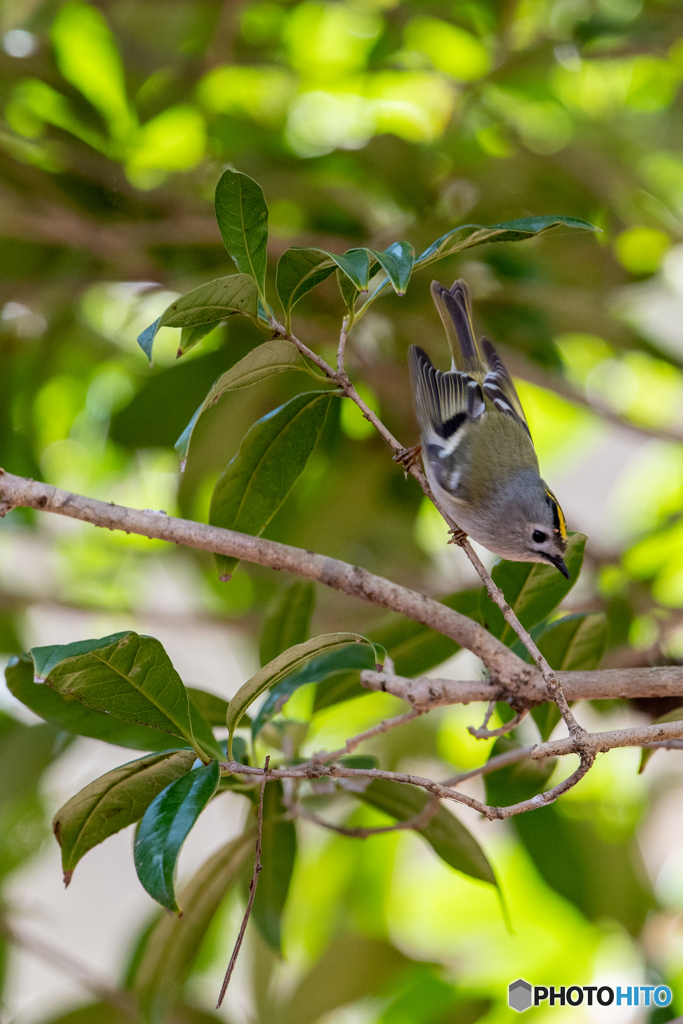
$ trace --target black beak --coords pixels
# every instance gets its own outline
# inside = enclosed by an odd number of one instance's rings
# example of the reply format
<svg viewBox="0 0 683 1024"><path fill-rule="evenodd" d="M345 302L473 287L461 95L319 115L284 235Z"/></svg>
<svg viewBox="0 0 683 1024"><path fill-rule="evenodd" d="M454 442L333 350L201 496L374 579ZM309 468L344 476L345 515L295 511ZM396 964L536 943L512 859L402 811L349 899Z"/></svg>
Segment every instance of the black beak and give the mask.
<svg viewBox="0 0 683 1024"><path fill-rule="evenodd" d="M569 580L572 580L569 572L562 557L558 555L553 556L553 555L546 554L545 556L549 562L553 565Z"/></svg>

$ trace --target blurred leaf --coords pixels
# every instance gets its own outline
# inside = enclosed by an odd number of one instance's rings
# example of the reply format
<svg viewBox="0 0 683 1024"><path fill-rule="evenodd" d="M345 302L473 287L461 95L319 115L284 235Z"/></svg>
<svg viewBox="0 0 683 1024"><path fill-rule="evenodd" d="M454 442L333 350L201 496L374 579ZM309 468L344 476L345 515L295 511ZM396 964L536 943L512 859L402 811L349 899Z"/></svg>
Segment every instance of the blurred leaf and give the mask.
<svg viewBox="0 0 683 1024"><path fill-rule="evenodd" d="M235 274L208 282L192 290L171 303L157 320L138 336L138 342L151 363L154 338L161 327L190 329L190 334L182 333L178 356L185 352L229 316L241 314L256 318L258 293L253 279L248 274ZM198 328L207 330L194 332Z"/></svg>
<svg viewBox="0 0 683 1024"><path fill-rule="evenodd" d="M73 697L95 710L104 711L122 720L149 726L183 738L197 750L192 730L188 697L182 682L159 640L129 632L88 641L32 649L30 653L33 658L36 674L60 695Z"/></svg>
<svg viewBox="0 0 683 1024"><path fill-rule="evenodd" d="M282 801L283 793L281 781L266 784L264 798L262 849L261 861L262 865L252 912L252 917L263 937L274 951L281 955L281 917L287 900L297 850L296 829L293 821L276 820L286 815L286 809Z"/></svg>
<svg viewBox="0 0 683 1024"><path fill-rule="evenodd" d="M190 703L210 726L225 726L225 717L228 706L228 702L219 696L207 691L198 688L186 687Z"/></svg>
<svg viewBox="0 0 683 1024"><path fill-rule="evenodd" d="M239 689L230 702L226 718L231 740L233 733L244 713L257 697L315 657L351 644L364 644L372 649L374 661L382 664L386 653L360 634L341 632L318 636L288 649L264 666Z"/></svg>
<svg viewBox="0 0 683 1024"><path fill-rule="evenodd" d="M260 645L260 665L264 665L291 647L304 642L308 637L310 629L310 622L315 603L315 587L312 582L298 581L280 593L275 600L264 623Z"/></svg>
<svg viewBox="0 0 683 1024"><path fill-rule="evenodd" d="M323 683L333 677L339 678L341 673L346 681L350 669L358 670L352 677L357 680L359 671L363 669L375 669L377 661L377 649L372 646L359 646L355 644L336 650L332 650L310 661L303 667L292 673L271 689L252 722L252 737L255 739L261 729L278 712L293 693L302 686L312 683Z"/></svg>
<svg viewBox="0 0 683 1024"><path fill-rule="evenodd" d="M473 1024L491 1008L493 1001L484 999L469 999L460 997L455 986L438 977L433 967L425 965L406 973L400 983L392 987L392 1000L377 1020L377 1024ZM400 989L394 997L395 988Z"/></svg>
<svg viewBox="0 0 683 1024"><path fill-rule="evenodd" d="M557 762L556 758L533 759L528 757L520 761L484 775L487 803L492 806L506 806L523 801L543 791L555 768ZM489 759L512 750L520 749L521 744L506 737L499 737L490 750Z"/></svg>
<svg viewBox="0 0 683 1024"><path fill-rule="evenodd" d="M406 970L411 963L403 954L382 940L357 934L338 937L330 944L321 957L303 978L282 1011L282 1024L314 1024L331 1011L369 996L381 994Z"/></svg>
<svg viewBox="0 0 683 1024"><path fill-rule="evenodd" d="M183 914L175 900L174 881L177 862L181 847L200 814L215 793L220 779L220 769L218 761L212 761L209 765L196 768L169 785L157 795L145 812L135 839L134 850L135 865L139 880L149 895L163 906L179 915Z"/></svg>
<svg viewBox="0 0 683 1024"><path fill-rule="evenodd" d="M608 838L603 827L598 831L590 817L595 817L595 810L587 805L584 818L563 813L555 803L529 813L514 816L511 821L539 872L548 885L573 904L591 921L610 919L621 923L632 936L638 935L648 914L656 905L635 840L625 841L621 829L617 830L613 839Z"/></svg>
<svg viewBox="0 0 683 1024"><path fill-rule="evenodd" d="M216 404L226 392L250 386L271 376L289 369L304 371L318 380L323 380L310 369L294 345L286 340L274 340L258 346L250 352L221 376L214 384L178 440L175 446L182 460L186 459L193 431L199 418L207 409Z"/></svg>
<svg viewBox="0 0 683 1024"><path fill-rule="evenodd" d="M445 862L458 871L496 886L497 884L493 870L481 847L461 822L442 805L429 823L418 831ZM429 798L426 792L415 787L383 779L374 779L363 792L353 793L356 797L400 821L406 821L418 815L427 803Z"/></svg>
<svg viewBox="0 0 683 1024"><path fill-rule="evenodd" d="M217 482L211 500L209 519L211 525L259 536L282 505L303 471L321 433L334 391L303 393L267 415L252 426L243 439L239 451ZM215 559L221 580L229 579L240 559L216 554Z"/></svg>
<svg viewBox="0 0 683 1024"><path fill-rule="evenodd" d="M566 227L599 232L600 229L586 221L571 216L545 216L525 218L486 227L481 225L462 225L445 234L426 249L415 261L415 267L428 265L443 257L462 250L486 243L523 240L542 233L555 227Z"/></svg>
<svg viewBox="0 0 683 1024"><path fill-rule="evenodd" d="M42 774L55 758L57 751L56 743L58 734L57 728L51 724L26 725L9 717L2 734L0 745L0 807L22 800L34 792L39 784Z"/></svg>
<svg viewBox="0 0 683 1024"><path fill-rule="evenodd" d="M657 724L678 721L683 721L683 707L673 709L673 710L653 720L651 724ZM641 759L639 769L639 774L643 772L649 760L658 748L641 748Z"/></svg>
<svg viewBox="0 0 683 1024"><path fill-rule="evenodd" d="M268 306L265 294L265 279L267 264L268 210L261 186L246 174L228 168L222 175L216 188L215 207L217 221L226 249L241 272L250 275L257 284L259 297L267 313Z"/></svg>
<svg viewBox="0 0 683 1024"><path fill-rule="evenodd" d="M33 660L27 655L10 659L5 674L8 689L17 699L37 715L69 732L99 739L115 745L140 750L164 750L168 748L168 735L142 725L123 722L109 714L93 710L69 696L62 696L43 683L34 683Z"/></svg>
<svg viewBox="0 0 683 1024"><path fill-rule="evenodd" d="M603 612L585 615L569 615L542 628L533 635L539 649L553 669L567 671L589 670L598 668L604 654L607 642L607 620ZM531 713L539 729L543 741L548 739L561 716L556 704L549 702L531 709ZM525 650L526 660L532 660Z"/></svg>
<svg viewBox="0 0 683 1024"><path fill-rule="evenodd" d="M16 654L22 650L23 646L19 633L18 626L19 615L14 615L7 611L0 610L0 653Z"/></svg>
<svg viewBox="0 0 683 1024"><path fill-rule="evenodd" d="M410 243L404 241L394 243L382 252L369 250L388 276L397 295L403 296L408 286L415 260L415 251Z"/></svg>
<svg viewBox="0 0 683 1024"><path fill-rule="evenodd" d="M580 573L587 538L584 534L576 533L569 537L565 560L571 579L567 580L558 570L548 564L516 562L502 560L495 565L492 571L492 578L502 590L508 603L518 617L522 625L528 630L547 617L569 592L575 584ZM517 636L483 589L480 615L491 633L510 646L517 640Z"/></svg>
<svg viewBox="0 0 683 1024"><path fill-rule="evenodd" d="M68 1012L40 1024L136 1024L140 1018L131 1010L131 1014L126 1013L121 1009L107 1003L94 1003ZM190 1006L179 1004L174 1007L173 1014L173 1024L218 1024L226 1019Z"/></svg>
<svg viewBox="0 0 683 1024"><path fill-rule="evenodd" d="M254 847L255 832L249 831L220 848L195 874L180 896L180 901L184 909L182 918L164 914L160 919L149 939L134 981L134 990L138 997L142 1016L146 1024L163 1024L169 1011L175 1004L200 949L201 943L217 910L228 892L239 879L243 863Z"/></svg>
<svg viewBox="0 0 683 1024"><path fill-rule="evenodd" d="M89 850L120 830L139 820L155 797L171 783L189 772L195 759L194 751L169 751L142 758L121 766L105 774L81 790L56 812L52 823L53 831L61 848L64 883L68 886L77 863Z"/></svg>

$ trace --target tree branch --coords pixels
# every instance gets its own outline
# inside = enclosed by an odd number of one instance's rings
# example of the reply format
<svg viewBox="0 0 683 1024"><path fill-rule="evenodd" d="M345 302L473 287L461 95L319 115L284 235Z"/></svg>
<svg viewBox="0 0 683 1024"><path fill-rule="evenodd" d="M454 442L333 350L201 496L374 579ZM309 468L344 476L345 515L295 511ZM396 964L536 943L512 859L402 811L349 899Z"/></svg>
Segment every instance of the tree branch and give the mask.
<svg viewBox="0 0 683 1024"><path fill-rule="evenodd" d="M432 795L419 814L405 821L396 822L393 826L371 827L354 827L340 826L327 821L298 804L291 808L294 814L322 827L348 837L364 839L375 835L402 830L419 830L425 828L438 811L440 806L440 801L438 795Z"/></svg>
<svg viewBox="0 0 683 1024"><path fill-rule="evenodd" d="M359 567L312 552L241 533L148 511L141 511L85 497L0 470L0 517L15 507L30 507L84 521L96 526L162 540L193 548L237 557L249 562L288 572L323 584L341 592L403 615L448 636L480 657L494 678L521 690L535 672L475 621L424 595L400 586Z"/></svg>

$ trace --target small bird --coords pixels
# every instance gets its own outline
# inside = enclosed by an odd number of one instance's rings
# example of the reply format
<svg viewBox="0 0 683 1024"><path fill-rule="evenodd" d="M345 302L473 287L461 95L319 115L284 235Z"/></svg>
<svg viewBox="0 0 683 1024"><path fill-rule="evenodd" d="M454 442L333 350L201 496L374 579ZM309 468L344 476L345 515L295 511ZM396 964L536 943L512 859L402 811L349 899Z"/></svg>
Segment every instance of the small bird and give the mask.
<svg viewBox="0 0 683 1024"><path fill-rule="evenodd" d="M566 520L557 500L539 474L538 461L522 407L509 373L488 338L475 339L468 288L465 282L458 279L449 290L434 280L430 290L446 331L452 355L452 369L444 373L435 368L424 350L411 344L408 356L416 410L422 437L422 452L426 474L436 497L463 532L496 554L513 561L548 562L570 579L564 560L567 544Z"/></svg>

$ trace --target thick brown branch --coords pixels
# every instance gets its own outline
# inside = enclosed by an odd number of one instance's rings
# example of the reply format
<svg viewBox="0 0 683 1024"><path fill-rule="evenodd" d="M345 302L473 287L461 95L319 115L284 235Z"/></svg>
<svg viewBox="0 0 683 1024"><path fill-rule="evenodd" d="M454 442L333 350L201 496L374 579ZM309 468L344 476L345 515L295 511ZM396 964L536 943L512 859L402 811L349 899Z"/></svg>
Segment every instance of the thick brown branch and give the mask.
<svg viewBox="0 0 683 1024"><path fill-rule="evenodd" d="M682 738L683 734L683 721L678 721L592 734L586 733L578 744L570 737L540 744L532 749L531 755L534 759L576 753L581 749L591 751L595 754L619 747L633 746L640 747Z"/></svg>
<svg viewBox="0 0 683 1024"><path fill-rule="evenodd" d="M224 529L148 511L141 511L77 495L48 485L0 471L0 516L19 505L84 521L96 526L140 535L207 551L234 556L253 563L288 572L323 584L348 595L398 613L430 627L454 640L480 657L495 679L503 680L507 685L522 686L534 671L473 620L424 595L405 588L356 566L309 551Z"/></svg>

